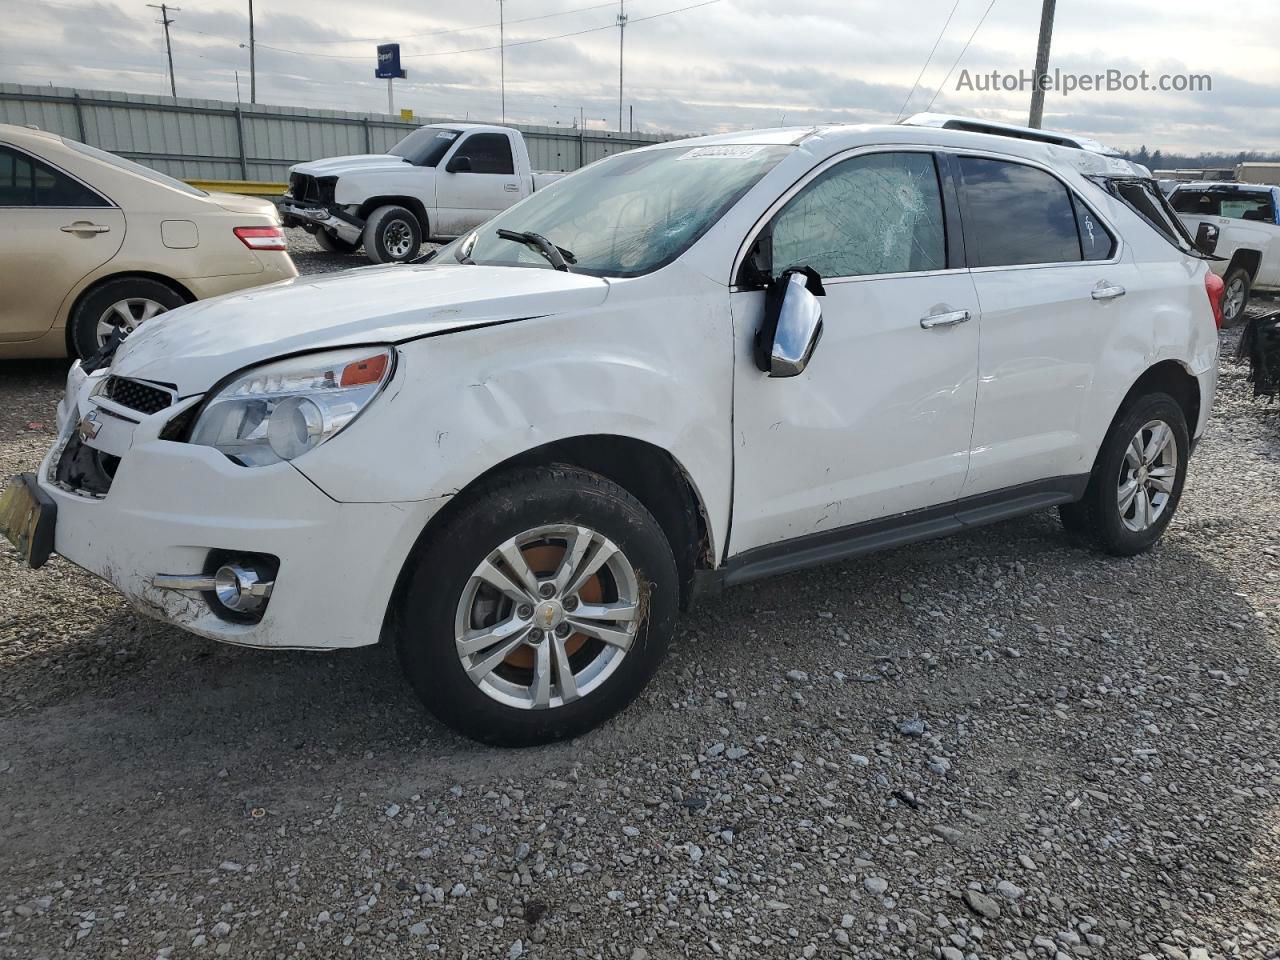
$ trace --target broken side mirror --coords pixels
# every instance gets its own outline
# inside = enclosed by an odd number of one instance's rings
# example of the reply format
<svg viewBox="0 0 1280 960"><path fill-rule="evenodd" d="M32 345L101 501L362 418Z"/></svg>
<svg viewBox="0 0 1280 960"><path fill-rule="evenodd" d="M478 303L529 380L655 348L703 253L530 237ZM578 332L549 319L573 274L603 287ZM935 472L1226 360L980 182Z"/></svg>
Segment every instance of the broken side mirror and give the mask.
<svg viewBox="0 0 1280 960"><path fill-rule="evenodd" d="M794 377L804 372L822 335L823 322L819 297L826 295L819 275L809 267L789 269L771 283L766 293L765 316L755 341L755 358L758 368L775 378Z"/></svg>
<svg viewBox="0 0 1280 960"><path fill-rule="evenodd" d="M1217 226L1203 221L1199 226L1195 239L1195 245L1202 252L1211 255L1215 253L1219 237L1219 230Z"/></svg>
<svg viewBox="0 0 1280 960"><path fill-rule="evenodd" d="M465 155L459 155L452 158L449 162L447 168L448 173L472 172L472 163L470 157Z"/></svg>

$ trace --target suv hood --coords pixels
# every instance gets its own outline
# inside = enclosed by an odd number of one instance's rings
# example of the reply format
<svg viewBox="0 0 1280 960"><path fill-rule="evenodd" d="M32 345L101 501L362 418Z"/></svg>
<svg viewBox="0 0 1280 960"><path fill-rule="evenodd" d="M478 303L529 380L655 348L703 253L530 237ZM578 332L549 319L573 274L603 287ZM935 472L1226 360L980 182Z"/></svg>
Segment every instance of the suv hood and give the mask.
<svg viewBox="0 0 1280 960"><path fill-rule="evenodd" d="M113 374L174 385L182 397L206 391L219 380L243 368L296 352L363 344L392 343L483 325L585 309L602 304L610 287L603 279L539 268L424 264L373 266L317 277L302 277L184 306L149 320L119 346L110 366Z"/></svg>
<svg viewBox="0 0 1280 960"><path fill-rule="evenodd" d="M290 168L290 172L295 172L316 177L330 176L384 169L399 169L409 162L403 158L390 154L364 154L329 158L297 164Z"/></svg>

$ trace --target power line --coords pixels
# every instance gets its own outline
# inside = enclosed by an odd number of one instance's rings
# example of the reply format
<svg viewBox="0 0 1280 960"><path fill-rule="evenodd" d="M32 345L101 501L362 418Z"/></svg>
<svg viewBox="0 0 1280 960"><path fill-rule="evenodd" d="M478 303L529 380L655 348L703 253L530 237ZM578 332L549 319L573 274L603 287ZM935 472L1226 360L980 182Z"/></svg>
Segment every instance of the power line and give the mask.
<svg viewBox="0 0 1280 960"><path fill-rule="evenodd" d="M547 37L515 41L503 44L428 53L402 55L401 60L430 58L471 53L489 52L506 47L522 46L563 39L616 28L618 25L616 20L612 23ZM367 56L342 55L306 52L272 46L260 42L256 44L266 49L298 56L361 61L368 60ZM627 23L631 24L651 20L719 3L722 0L702 0L702 2L642 17L631 17Z"/></svg>
<svg viewBox="0 0 1280 960"><path fill-rule="evenodd" d="M944 87L980 29L997 0L990 0L989 4L956 59L938 87L925 110L927 113L931 108L938 95Z"/></svg>
<svg viewBox="0 0 1280 960"><path fill-rule="evenodd" d="M895 119L895 123L902 117L910 100L928 67L958 7L960 0L955 0L950 12L931 49L918 75L908 93Z"/></svg>

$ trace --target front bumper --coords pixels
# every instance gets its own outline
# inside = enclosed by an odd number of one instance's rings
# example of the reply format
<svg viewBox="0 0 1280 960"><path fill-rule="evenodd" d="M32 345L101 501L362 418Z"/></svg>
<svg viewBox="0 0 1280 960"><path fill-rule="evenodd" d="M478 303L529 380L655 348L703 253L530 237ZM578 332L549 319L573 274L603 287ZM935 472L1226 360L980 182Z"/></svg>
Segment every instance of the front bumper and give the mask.
<svg viewBox="0 0 1280 960"><path fill-rule="evenodd" d="M77 431L79 420L68 413L98 407L99 418L120 418L111 402L87 396L93 386L74 372L60 412L61 438L48 452L38 474L40 488L58 504L53 546L56 553L113 584L137 609L155 618L212 639L259 647L325 649L377 643L398 574L419 533L445 499L399 503L341 503L327 496L290 463L258 468L240 467L212 448L159 439L159 432L188 401L140 420L124 441L117 429L110 439L120 458L106 496L89 496L55 480L55 468L64 446ZM164 589L153 584L157 575L200 574L214 552L268 554L280 559L274 587L260 623L232 622L219 616L201 594Z"/></svg>
<svg viewBox="0 0 1280 960"><path fill-rule="evenodd" d="M299 201L286 197L280 204L280 209L285 226L302 226L309 225L329 230L341 239L350 243L360 243L363 233L364 222L350 215L341 206Z"/></svg>

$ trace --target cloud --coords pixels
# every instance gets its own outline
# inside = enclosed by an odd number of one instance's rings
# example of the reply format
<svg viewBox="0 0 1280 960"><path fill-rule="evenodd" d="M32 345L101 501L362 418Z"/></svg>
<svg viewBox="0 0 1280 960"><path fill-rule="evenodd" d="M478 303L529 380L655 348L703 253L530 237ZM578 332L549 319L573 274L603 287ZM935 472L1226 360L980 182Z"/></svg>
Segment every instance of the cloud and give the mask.
<svg viewBox="0 0 1280 960"><path fill-rule="evenodd" d="M667 17L641 19L683 5L691 0L627 0L625 99L643 130L700 132L826 120L892 122L955 0L730 0ZM1200 0L1075 0L1058 8L1052 63L1065 70L1212 74L1213 91L1197 94L1080 94L1046 99L1046 122L1123 147L1145 144L1170 150L1280 150L1280 93L1270 40L1280 34L1280 7L1269 0L1239 0L1232 18L1207 16ZM356 7L342 0L277 0L259 6L256 28L259 101L365 111L385 110L385 85L373 78L373 38L401 37L409 79L398 84L397 102L425 116L497 118L500 99L497 51L418 56L496 44L496 3L425 6L405 0L367 0ZM166 94L168 85L162 34L151 9L99 0L0 0L0 80ZM617 37L613 6L586 11L592 0L524 0L506 3L508 42L601 27L607 29L506 50L506 99L508 120L569 125L581 108L594 126L617 123ZM1040 4L997 2L970 47L964 47L987 4L982 0L962 0L907 110L923 110L936 95L934 109L1025 123L1030 93L979 93L957 90L955 75L937 89L963 49L962 69L1011 72L1031 68ZM247 13L243 0L207 0L179 11L172 31L178 94L234 100L236 70L248 95Z"/></svg>

